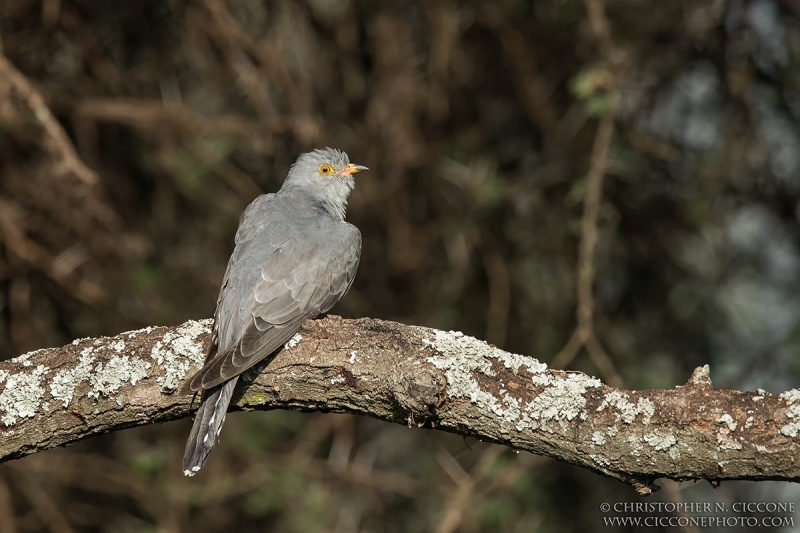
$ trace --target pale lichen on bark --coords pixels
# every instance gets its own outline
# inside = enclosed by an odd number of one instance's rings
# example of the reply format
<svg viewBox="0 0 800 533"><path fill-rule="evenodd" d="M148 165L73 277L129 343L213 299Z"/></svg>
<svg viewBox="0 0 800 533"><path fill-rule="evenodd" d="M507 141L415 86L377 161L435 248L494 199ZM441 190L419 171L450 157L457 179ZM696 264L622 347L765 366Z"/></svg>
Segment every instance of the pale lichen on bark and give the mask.
<svg viewBox="0 0 800 533"><path fill-rule="evenodd" d="M152 375L154 363L135 355L128 354L126 341L151 334L153 327L130 332L113 339L78 339L70 345L80 349L74 361L58 361L60 367L55 371L42 363L33 368L9 376L6 371L0 371L0 383L5 382L0 398L0 419L7 428L15 424L21 419L31 418L42 412L47 412L58 408L67 409L75 398L76 392L80 389L87 398L96 399L103 397L114 399L121 405L124 399L117 396L121 388L126 385L134 386ZM174 331L169 331L153 347L151 356L159 370L157 380L166 391L175 390L190 369L202 361L203 347L194 340L199 336L208 332L210 321L188 322ZM45 349L10 360L10 364L30 368L30 357L53 350Z"/></svg>
<svg viewBox="0 0 800 533"><path fill-rule="evenodd" d="M3 390L0 394L0 420L7 427L15 425L19 419L34 417L42 404L41 401L45 394L45 390L42 384L42 378L47 369L42 365L38 365L30 371L16 374L10 374L4 371L0 371L0 384L4 384ZM27 359L19 359L23 366L27 366Z"/></svg>
<svg viewBox="0 0 800 533"><path fill-rule="evenodd" d="M655 406L651 400L647 398L638 398L635 404L629 401L630 395L618 390L614 390L605 395L603 401L596 411L600 412L609 407L614 407L616 420L629 424L633 423L637 416L641 415L641 420L642 424L647 425L655 413Z"/></svg>
<svg viewBox="0 0 800 533"><path fill-rule="evenodd" d="M784 392L779 396L786 401L789 407L786 416L792 421L785 425L781 429L781 433L786 436L793 438L797 437L800 432L800 390L796 389Z"/></svg>
<svg viewBox="0 0 800 533"><path fill-rule="evenodd" d="M447 379L447 395L452 398L467 398L479 407L493 413L509 424L517 422L522 416L519 400L506 390L504 383L500 383L501 393L497 395L484 389L475 378L475 373L479 372L492 379L498 375L492 368L491 359L496 359L516 375L521 367L536 375L546 371L547 367L535 359L505 352L464 334L460 332L431 330L425 332L432 335L432 339L423 339L424 343L435 349L435 353L426 360L445 372Z"/></svg>
<svg viewBox="0 0 800 533"><path fill-rule="evenodd" d="M190 321L177 328L174 333L170 331L152 347L151 357L156 363L164 368L164 375L157 378L157 382L161 385L163 392L171 392L177 390L188 373L189 369L202 364L205 352L204 347L198 344L196 340L200 335L209 333L213 322L211 319L197 321Z"/></svg>
<svg viewBox="0 0 800 533"><path fill-rule="evenodd" d="M392 422L433 427L557 458L631 483L642 495L652 490L652 480L662 476L677 479L800 479L800 390L778 394L714 390L708 367L699 367L685 385L671 390L625 391L603 385L598 379L576 372L553 371L536 359L503 351L466 335L370 319L350 321L331 316L319 321L311 321L274 356L242 379L234 408L322 410L362 414ZM201 364L212 321L204 320L170 328L148 328L111 338L81 339L61 348L45 349L0 363L0 462L116 429L185 417L189 413L190 397L173 394L185 378Z"/></svg>
<svg viewBox="0 0 800 533"><path fill-rule="evenodd" d="M183 399L174 398L165 404L161 392L182 381L189 370L194 368L201 357L211 321L189 322L178 328L147 328L122 334L113 338L79 339L61 348L43 349L0 363L0 461L68 443L95 434L154 421L175 418L182 407ZM161 382L164 386L154 390Z"/></svg>

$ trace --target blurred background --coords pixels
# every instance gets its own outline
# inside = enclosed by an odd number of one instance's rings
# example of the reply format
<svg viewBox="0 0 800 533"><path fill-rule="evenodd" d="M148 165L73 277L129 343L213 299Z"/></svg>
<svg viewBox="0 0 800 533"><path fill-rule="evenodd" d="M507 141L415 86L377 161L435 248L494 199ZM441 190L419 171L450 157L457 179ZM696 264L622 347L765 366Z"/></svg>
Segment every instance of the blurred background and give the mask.
<svg viewBox="0 0 800 533"><path fill-rule="evenodd" d="M593 150L605 180L594 200L597 247L592 255L594 352L570 350L559 362L632 389L673 387L686 381L694 367L708 362L716 387L780 391L800 386L800 3L795 0L607 0L368 1L364 0L161 0L118 2L99 0L2 0L0 15L0 359L93 336L211 316L240 213L259 193L276 191L297 153L330 144L372 170L358 176L347 215L365 237L360 272L350 293L332 311L347 317L373 317L463 332L551 364L575 331L582 223ZM625 531L603 526L600 502L641 501L632 488L566 464L433 431L390 425L358 417L275 411L231 415L207 466L197 478L185 479L179 468L189 420L119 432L0 465L0 532L70 531L482 532ZM675 483L661 480L663 489L648 501L799 501L798 486L785 483Z"/></svg>

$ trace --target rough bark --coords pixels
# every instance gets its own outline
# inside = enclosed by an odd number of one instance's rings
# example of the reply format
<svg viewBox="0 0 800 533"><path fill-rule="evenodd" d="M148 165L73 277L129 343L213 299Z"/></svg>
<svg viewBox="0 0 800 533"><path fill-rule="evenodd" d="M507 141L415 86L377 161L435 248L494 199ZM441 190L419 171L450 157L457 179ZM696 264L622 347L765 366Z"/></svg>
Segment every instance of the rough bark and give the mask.
<svg viewBox="0 0 800 533"><path fill-rule="evenodd" d="M333 316L310 322L270 362L243 378L232 403L239 409L288 409L363 414L386 421L430 427L553 457L629 483L644 495L652 491L656 478L724 480L725 479L800 481L800 389L779 394L714 389L708 376L708 367L698 368L687 384L671 390L627 391L613 388L581 373L550 370L535 359L503 351L462 334L371 319L349 320ZM191 397L174 394L179 385L201 362L211 323L206 320L170 328L158 327L124 333L114 337L77 340L65 347L40 350L0 363L0 462L111 431L188 416Z"/></svg>

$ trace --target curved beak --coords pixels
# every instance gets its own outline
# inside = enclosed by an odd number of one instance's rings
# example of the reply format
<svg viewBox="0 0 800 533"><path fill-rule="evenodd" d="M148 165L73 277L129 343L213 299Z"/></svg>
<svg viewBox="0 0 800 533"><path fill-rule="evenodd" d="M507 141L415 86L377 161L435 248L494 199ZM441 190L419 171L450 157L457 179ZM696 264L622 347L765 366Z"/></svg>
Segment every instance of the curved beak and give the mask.
<svg viewBox="0 0 800 533"><path fill-rule="evenodd" d="M351 175L363 171L370 170L366 166L351 164L346 165L348 166L345 169L341 171L342 174L346 174Z"/></svg>

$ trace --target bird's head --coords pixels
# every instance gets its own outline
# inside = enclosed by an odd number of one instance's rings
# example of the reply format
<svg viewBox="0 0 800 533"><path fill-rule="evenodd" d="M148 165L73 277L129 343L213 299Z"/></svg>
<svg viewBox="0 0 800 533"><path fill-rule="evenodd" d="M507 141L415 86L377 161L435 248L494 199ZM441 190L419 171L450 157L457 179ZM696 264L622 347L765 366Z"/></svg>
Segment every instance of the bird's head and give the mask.
<svg viewBox="0 0 800 533"><path fill-rule="evenodd" d="M343 220L348 197L354 186L353 174L366 170L367 167L350 163L348 156L345 152L328 147L301 154L290 169L284 185L290 188L299 189L311 195L325 206L334 217Z"/></svg>

